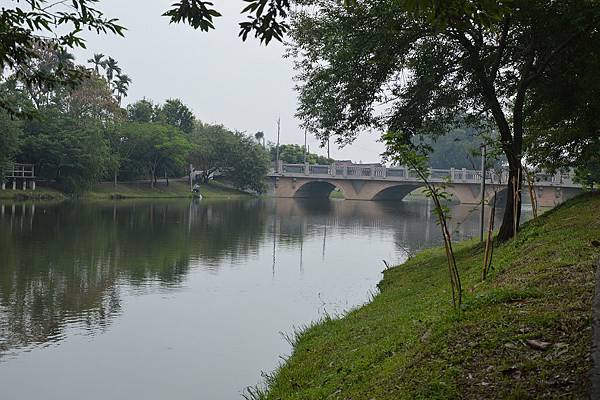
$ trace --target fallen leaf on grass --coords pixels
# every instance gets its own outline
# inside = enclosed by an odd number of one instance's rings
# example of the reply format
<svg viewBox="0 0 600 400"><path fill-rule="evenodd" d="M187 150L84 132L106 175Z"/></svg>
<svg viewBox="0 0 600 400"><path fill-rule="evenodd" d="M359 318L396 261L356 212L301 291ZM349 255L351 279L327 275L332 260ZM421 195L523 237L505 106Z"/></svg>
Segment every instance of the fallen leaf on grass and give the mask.
<svg viewBox="0 0 600 400"><path fill-rule="evenodd" d="M536 350L546 351L551 345L551 343L533 339L527 339L526 341L527 345Z"/></svg>

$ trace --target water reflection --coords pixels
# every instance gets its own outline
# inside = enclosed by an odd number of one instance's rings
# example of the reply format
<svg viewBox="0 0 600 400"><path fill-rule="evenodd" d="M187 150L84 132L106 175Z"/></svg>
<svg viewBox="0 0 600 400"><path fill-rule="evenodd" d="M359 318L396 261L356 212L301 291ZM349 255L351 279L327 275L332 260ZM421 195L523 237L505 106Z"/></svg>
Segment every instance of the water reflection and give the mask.
<svg viewBox="0 0 600 400"><path fill-rule="evenodd" d="M149 201L47 204L0 204L0 367L18 377L19 370L9 366L23 352L50 343L58 344L74 335L97 336L119 321L121 339L140 342L151 348L157 344L149 337L139 337L139 324L125 330L128 322L147 312L161 329L171 329L169 319L178 316L156 311L165 301L128 307L136 296L165 293L174 295L175 312L184 315L190 302L204 306L192 310L176 332L191 336L214 335L210 342L189 344L172 358L178 362L197 362L194 352L207 353L215 346L228 346L239 341L238 332L258 330L253 339L228 360L222 360L224 369L240 368L239 381L219 381L210 375L220 361L209 357L195 368L206 368L204 385L213 386L212 398L229 398L242 387L255 383L266 362L257 363L261 357L244 355L253 348L263 346L263 358L272 367L283 350L277 332L319 317L322 308L329 312L341 312L366 300L365 292L379 280L382 258L391 263L402 262L408 254L441 242L441 236L432 216L430 203L423 201L395 203L253 199L218 203L179 201ZM456 240L478 235L478 210L472 206L454 206L452 228ZM223 314L242 327L220 331L217 327ZM255 327L248 319L253 313L266 315ZM254 302L261 305L250 311L243 307ZM158 393L150 392L146 398L161 398ZM191 393L183 391L179 394L184 398ZM109 351L98 343L99 351Z"/></svg>

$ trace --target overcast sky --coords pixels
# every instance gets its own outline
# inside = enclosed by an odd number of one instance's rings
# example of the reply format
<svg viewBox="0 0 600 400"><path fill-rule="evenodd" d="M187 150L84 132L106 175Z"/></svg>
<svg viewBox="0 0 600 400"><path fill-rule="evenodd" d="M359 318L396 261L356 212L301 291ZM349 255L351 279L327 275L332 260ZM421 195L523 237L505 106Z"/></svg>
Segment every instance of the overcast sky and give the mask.
<svg viewBox="0 0 600 400"><path fill-rule="evenodd" d="M244 17L238 14L243 6L242 0L215 0L216 7L224 15L215 22L216 29L207 33L198 31L183 25L170 25L167 18L160 16L174 0L102 0L99 7L107 16L117 17L128 30L125 37L86 35L87 49L74 51L78 61L83 64L95 53L102 53L116 58L122 68L133 80L126 103L145 98L161 103L168 98L179 98L193 110L196 116L204 122L222 124L230 128L253 133L261 129L270 141L276 142L276 119L280 115L282 125L281 142L303 144L304 138L298 121L294 116L297 105L297 95L293 88L293 71L290 60L282 58L284 46L273 42L266 47L253 40L242 42L237 36L238 24ZM368 162L379 161L382 147L376 140L375 134L364 133L353 145L340 150L332 144L331 153L332 158ZM326 149L320 149L315 138L309 138L310 151L326 155Z"/></svg>

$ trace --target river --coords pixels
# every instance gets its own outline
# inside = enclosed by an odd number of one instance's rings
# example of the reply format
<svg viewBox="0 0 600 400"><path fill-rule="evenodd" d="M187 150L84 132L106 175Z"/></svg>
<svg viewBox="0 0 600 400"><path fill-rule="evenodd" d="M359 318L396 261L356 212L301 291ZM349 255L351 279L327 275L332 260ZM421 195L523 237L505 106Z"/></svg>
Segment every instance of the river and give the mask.
<svg viewBox="0 0 600 400"><path fill-rule="evenodd" d="M259 383L262 371L272 372L292 349L283 337L327 315L339 315L369 300L382 276L383 260L396 265L418 250L442 243L428 201L381 202L321 201L282 199L251 199L238 201L202 202L188 200L95 202L48 204L0 203L0 387L2 399L146 399L239 399L245 387ZM453 236L457 240L479 235L479 212L472 206L458 205L451 207Z"/></svg>

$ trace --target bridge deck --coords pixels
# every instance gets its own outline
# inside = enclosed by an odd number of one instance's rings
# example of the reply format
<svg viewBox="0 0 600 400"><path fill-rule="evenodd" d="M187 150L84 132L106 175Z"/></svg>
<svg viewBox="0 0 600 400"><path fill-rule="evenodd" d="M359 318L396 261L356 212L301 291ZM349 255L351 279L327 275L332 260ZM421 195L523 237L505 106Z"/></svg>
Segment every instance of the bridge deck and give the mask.
<svg viewBox="0 0 600 400"><path fill-rule="evenodd" d="M286 164L280 163L279 168L270 173L270 177L309 178L319 179L370 180L393 182L420 182L416 172L404 166L394 167L367 165L352 165L348 166L332 165ZM481 183L481 171L476 170L458 169L429 169L430 182L437 183L447 182L452 183ZM573 181L573 174L557 174L537 173L534 180L536 186L572 187L577 188L582 187ZM492 184L505 185L508 180L508 171L503 171L501 175L489 170L486 175L486 184Z"/></svg>

